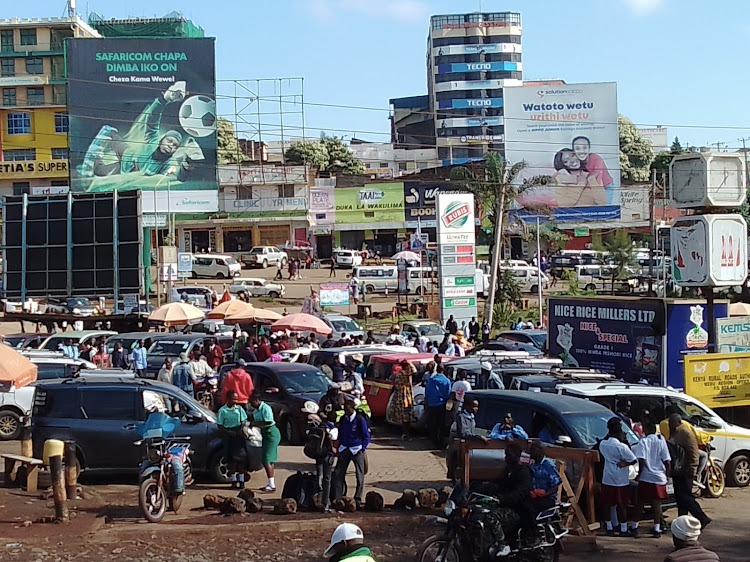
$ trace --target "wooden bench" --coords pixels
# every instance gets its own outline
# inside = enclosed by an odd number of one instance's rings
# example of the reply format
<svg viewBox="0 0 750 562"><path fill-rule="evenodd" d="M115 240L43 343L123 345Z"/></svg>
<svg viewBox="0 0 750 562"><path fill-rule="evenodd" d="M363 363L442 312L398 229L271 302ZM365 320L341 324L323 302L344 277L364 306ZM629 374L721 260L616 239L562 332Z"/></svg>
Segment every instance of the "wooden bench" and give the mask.
<svg viewBox="0 0 750 562"><path fill-rule="evenodd" d="M26 478L26 489L30 492L37 492L38 473L39 467L43 464L43 460L12 454L0 454L0 458L4 459L4 467L5 483L6 487L11 485L15 481L16 477L15 473L17 464L26 468L27 477Z"/></svg>

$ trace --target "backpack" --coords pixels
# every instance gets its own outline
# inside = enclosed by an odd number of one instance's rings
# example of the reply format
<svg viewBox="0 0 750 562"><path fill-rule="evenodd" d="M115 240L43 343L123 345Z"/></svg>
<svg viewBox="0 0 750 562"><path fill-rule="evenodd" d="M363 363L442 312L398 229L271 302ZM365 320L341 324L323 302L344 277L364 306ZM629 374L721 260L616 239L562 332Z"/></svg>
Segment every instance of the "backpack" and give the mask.
<svg viewBox="0 0 750 562"><path fill-rule="evenodd" d="M313 426L308 431L306 441L304 445L303 452L308 458L318 461L324 459L330 451L330 449L327 445L327 432L325 426Z"/></svg>
<svg viewBox="0 0 750 562"><path fill-rule="evenodd" d="M665 440L671 459L671 469L673 473L682 473L685 467L686 457L685 449L681 446L672 442L671 440Z"/></svg>
<svg viewBox="0 0 750 562"><path fill-rule="evenodd" d="M317 493L321 491L318 482L317 476L310 472L303 472L299 471L287 478L283 486L282 495L282 499L294 499L299 509L313 509L313 496Z"/></svg>

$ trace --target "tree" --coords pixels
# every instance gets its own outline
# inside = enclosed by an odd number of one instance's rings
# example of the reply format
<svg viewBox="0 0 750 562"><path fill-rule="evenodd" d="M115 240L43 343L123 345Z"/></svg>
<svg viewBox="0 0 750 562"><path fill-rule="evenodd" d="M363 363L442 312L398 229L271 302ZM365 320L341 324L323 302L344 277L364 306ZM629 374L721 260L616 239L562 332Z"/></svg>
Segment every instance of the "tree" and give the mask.
<svg viewBox="0 0 750 562"><path fill-rule="evenodd" d="M682 147L677 137L676 136L668 152L664 152L656 154L650 168L663 175L664 183L665 187L669 182L669 167L672 160L675 156L687 153Z"/></svg>
<svg viewBox="0 0 750 562"><path fill-rule="evenodd" d="M540 237L541 245L551 253L555 253L564 247L565 243L570 240L570 235L560 229L553 223L546 222L540 226ZM531 226L523 235L525 241L536 241L536 226Z"/></svg>
<svg viewBox="0 0 750 562"><path fill-rule="evenodd" d="M684 152L685 152L677 136L675 136L674 140L670 148L670 152L674 154L680 154Z"/></svg>
<svg viewBox="0 0 750 562"><path fill-rule="evenodd" d="M216 124L217 130L217 155L219 164L234 164L249 160L249 158L242 151L234 132L233 124L225 118L219 117Z"/></svg>
<svg viewBox="0 0 750 562"><path fill-rule="evenodd" d="M451 174L451 179L459 186L474 194L478 205L483 207L494 228L494 244L492 256L490 284L485 312L485 321L492 325L497 288L504 215L511 206L517 206L516 202L522 194L547 184L552 179L547 176L536 176L521 184L517 180L520 174L526 167L525 161L511 164L497 153L491 152L486 154L483 164L483 173L479 177L466 167L455 168ZM548 214L550 209L542 205L524 204L523 209Z"/></svg>
<svg viewBox="0 0 750 562"><path fill-rule="evenodd" d="M365 166L351 151L341 138L322 134L319 142L308 141L302 141L295 143L286 151L285 158L288 163L299 164L309 164L334 174L343 174L360 175L366 172Z"/></svg>
<svg viewBox="0 0 750 562"><path fill-rule="evenodd" d="M613 296L615 292L614 285L616 279L626 279L627 267L632 263L634 255L634 249L628 232L624 229L617 229L611 239L604 244L605 248L609 255L608 257L612 262L612 282L611 289Z"/></svg>
<svg viewBox="0 0 750 562"><path fill-rule="evenodd" d="M635 125L628 119L620 114L618 120L621 178L625 180L636 181L648 181L650 177L650 166L654 158L654 153L652 143L642 137Z"/></svg>

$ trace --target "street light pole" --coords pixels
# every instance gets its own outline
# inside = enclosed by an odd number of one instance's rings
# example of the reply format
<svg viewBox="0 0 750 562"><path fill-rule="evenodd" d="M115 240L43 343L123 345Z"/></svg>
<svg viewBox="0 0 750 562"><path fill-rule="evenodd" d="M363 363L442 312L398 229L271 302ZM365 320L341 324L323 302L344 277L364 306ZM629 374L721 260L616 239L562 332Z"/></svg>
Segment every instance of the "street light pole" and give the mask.
<svg viewBox="0 0 750 562"><path fill-rule="evenodd" d="M537 276L538 310L538 324L543 325L544 324L542 316L543 314L543 301L542 278L541 261L540 238L540 219L538 215L536 218L536 243L537 265Z"/></svg>

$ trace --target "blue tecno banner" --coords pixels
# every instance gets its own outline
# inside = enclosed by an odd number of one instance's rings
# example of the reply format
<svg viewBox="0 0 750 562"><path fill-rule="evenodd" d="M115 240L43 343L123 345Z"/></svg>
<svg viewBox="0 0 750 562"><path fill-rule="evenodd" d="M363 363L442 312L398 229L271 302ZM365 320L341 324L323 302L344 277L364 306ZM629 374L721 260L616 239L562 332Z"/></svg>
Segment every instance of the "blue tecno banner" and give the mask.
<svg viewBox="0 0 750 562"><path fill-rule="evenodd" d="M438 65L438 74L455 73L486 72L499 71L518 71L518 63L514 62L505 62L487 62L465 63L461 63Z"/></svg>
<svg viewBox="0 0 750 562"><path fill-rule="evenodd" d="M442 109L459 108L457 109L476 108L501 107L503 106L503 98L477 98L475 99L462 99L444 100L439 102L439 108Z"/></svg>

